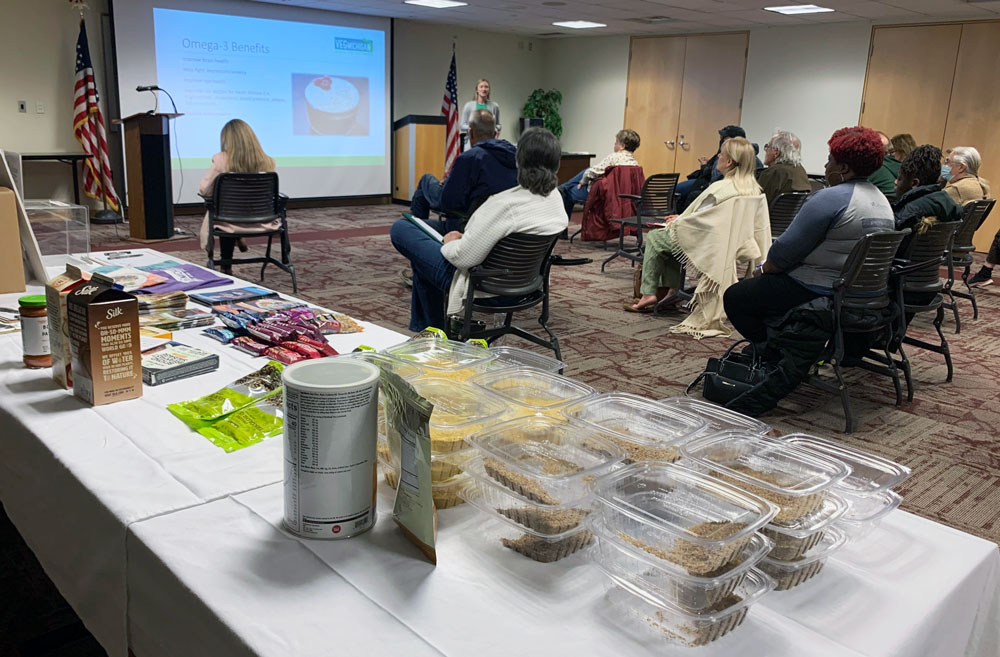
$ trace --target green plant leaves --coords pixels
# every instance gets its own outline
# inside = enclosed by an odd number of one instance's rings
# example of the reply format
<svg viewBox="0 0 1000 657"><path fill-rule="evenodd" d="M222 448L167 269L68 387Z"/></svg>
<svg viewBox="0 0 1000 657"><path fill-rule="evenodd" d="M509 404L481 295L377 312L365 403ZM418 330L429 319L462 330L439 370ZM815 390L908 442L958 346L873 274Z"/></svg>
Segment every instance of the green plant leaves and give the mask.
<svg viewBox="0 0 1000 657"><path fill-rule="evenodd" d="M544 122L544 127L552 132L558 139L562 136L562 123L559 108L562 101L562 95L560 91L553 89L546 91L540 88L533 91L529 96L522 109L522 118L542 118Z"/></svg>

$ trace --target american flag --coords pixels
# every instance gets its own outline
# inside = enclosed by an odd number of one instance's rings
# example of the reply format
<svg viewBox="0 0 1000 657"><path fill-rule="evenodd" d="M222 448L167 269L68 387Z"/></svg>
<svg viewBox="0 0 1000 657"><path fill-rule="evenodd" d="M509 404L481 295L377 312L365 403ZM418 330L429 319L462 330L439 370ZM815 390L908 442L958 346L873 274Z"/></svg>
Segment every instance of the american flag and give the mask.
<svg viewBox="0 0 1000 657"><path fill-rule="evenodd" d="M74 92L74 133L84 152L94 156L85 160L84 192L88 197L106 201L108 207L116 212L120 210L113 186L103 117L99 105L99 98L95 82L84 22L81 18L79 35L76 48L76 72Z"/></svg>
<svg viewBox="0 0 1000 657"><path fill-rule="evenodd" d="M457 88L457 78L455 53L453 48L452 56L443 99L442 114L446 117L445 164L445 177L449 174L453 164L459 153L459 126Z"/></svg>

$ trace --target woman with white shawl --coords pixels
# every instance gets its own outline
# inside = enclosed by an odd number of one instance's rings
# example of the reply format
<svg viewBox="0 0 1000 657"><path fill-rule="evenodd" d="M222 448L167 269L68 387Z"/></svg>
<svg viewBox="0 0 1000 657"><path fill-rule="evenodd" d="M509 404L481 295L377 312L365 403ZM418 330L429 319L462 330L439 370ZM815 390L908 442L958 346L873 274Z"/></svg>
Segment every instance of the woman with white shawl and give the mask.
<svg viewBox="0 0 1000 657"><path fill-rule="evenodd" d="M672 332L689 334L697 338L716 336L728 337L732 332L724 323L723 292L738 280L738 266L761 263L771 242L767 203L755 178L755 152L752 144L743 137L727 139L721 147L717 167L724 177L712 184L680 215L667 217L665 228L652 230L646 237L639 298L624 307L629 312L649 312L674 289L683 288L682 270L685 266L698 272L700 278L692 302L692 312L683 322L670 328Z"/></svg>

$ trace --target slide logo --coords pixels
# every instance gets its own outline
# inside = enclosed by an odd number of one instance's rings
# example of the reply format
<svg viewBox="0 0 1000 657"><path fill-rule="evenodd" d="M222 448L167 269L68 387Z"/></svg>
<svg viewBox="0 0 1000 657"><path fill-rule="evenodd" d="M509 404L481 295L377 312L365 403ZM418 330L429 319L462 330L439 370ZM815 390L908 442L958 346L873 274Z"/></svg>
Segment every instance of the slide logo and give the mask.
<svg viewBox="0 0 1000 657"><path fill-rule="evenodd" d="M368 39L353 39L337 37L334 41L335 50L342 50L347 51L369 53L373 52L374 46L373 42Z"/></svg>

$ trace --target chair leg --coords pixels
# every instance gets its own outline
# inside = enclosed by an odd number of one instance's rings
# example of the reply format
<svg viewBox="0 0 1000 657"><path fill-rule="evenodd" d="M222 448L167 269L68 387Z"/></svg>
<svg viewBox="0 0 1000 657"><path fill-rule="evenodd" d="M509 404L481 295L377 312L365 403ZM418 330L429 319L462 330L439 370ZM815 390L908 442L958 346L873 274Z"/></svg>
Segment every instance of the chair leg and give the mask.
<svg viewBox="0 0 1000 657"><path fill-rule="evenodd" d="M933 323L938 334L941 340L941 350L945 358L947 369L947 375L946 382L952 382L953 378L953 365L950 352L950 348L942 331L941 326L944 315L944 309L939 306L935 319Z"/></svg>
<svg viewBox="0 0 1000 657"><path fill-rule="evenodd" d="M268 260L271 258L271 252L273 239L273 235L268 235L268 241L265 256ZM268 263L266 260L262 265L260 275L260 279L262 283L264 280L264 274L266 267Z"/></svg>
<svg viewBox="0 0 1000 657"><path fill-rule="evenodd" d="M973 319L978 321L978 308L976 295L974 289L970 287L966 284L967 289L968 287L971 302L973 310Z"/></svg>
<svg viewBox="0 0 1000 657"><path fill-rule="evenodd" d="M955 335L960 334L961 330L961 322L959 310L957 302L954 295L951 290L948 291L951 302L950 306L953 312L955 320Z"/></svg>
<svg viewBox="0 0 1000 657"><path fill-rule="evenodd" d="M853 433L854 427L854 423L849 393L843 375L839 360L833 362L833 367L838 383L839 391L845 415L845 433Z"/></svg>
<svg viewBox="0 0 1000 657"><path fill-rule="evenodd" d="M607 264L619 256L619 252L616 252L602 262L601 268L601 272L604 273L606 264Z"/></svg>
<svg viewBox="0 0 1000 657"><path fill-rule="evenodd" d="M573 243L573 239L582 232L582 228L580 229L579 229L570 236L569 239L570 244L571 244Z"/></svg>
<svg viewBox="0 0 1000 657"><path fill-rule="evenodd" d="M893 380L894 390L896 398L895 405L900 407L902 404L902 388L899 374L899 370L896 366L895 362L891 357L888 347L888 343L883 349L888 366L887 366Z"/></svg>
<svg viewBox="0 0 1000 657"><path fill-rule="evenodd" d="M902 368L907 388L907 402L912 403L914 396L914 390L913 385L911 365L901 343L896 346L896 349L900 356L900 361L897 362Z"/></svg>

